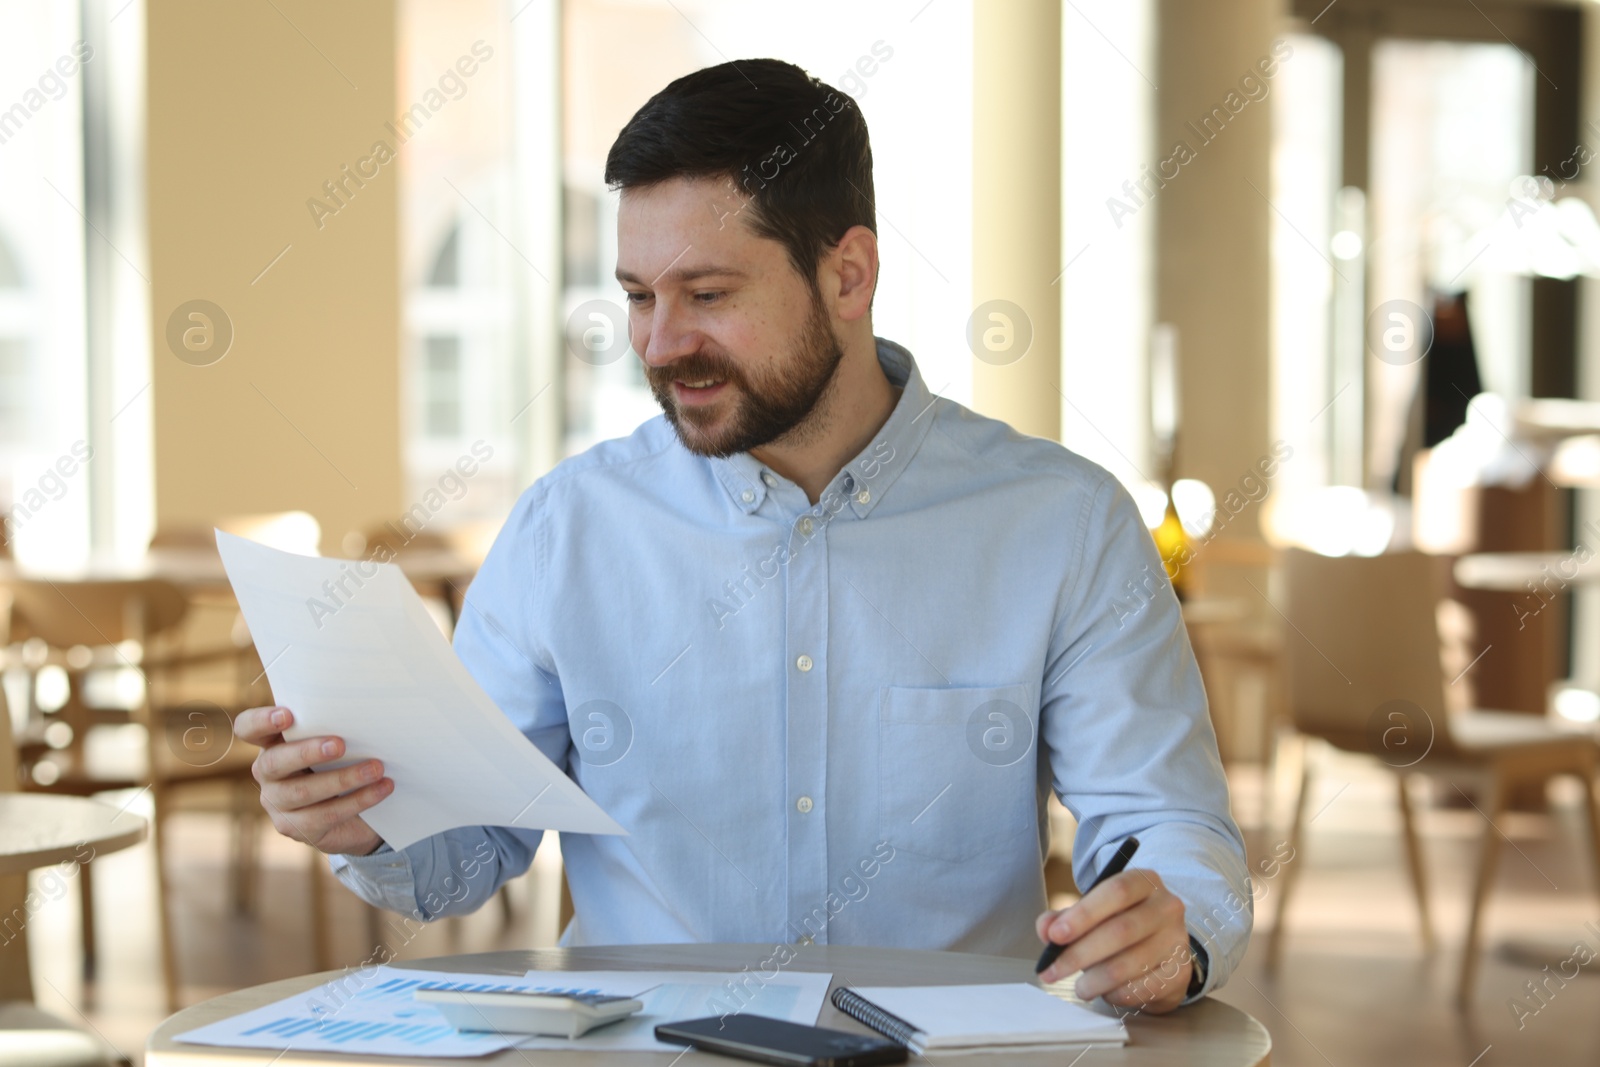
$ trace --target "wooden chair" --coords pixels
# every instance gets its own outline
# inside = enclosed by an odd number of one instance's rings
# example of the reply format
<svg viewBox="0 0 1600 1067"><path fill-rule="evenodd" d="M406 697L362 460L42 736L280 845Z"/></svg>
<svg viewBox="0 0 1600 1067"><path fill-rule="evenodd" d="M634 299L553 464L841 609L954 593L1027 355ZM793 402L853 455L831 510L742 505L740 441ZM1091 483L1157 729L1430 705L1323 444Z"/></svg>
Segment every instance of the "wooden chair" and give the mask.
<svg viewBox="0 0 1600 1067"><path fill-rule="evenodd" d="M316 555L321 535L317 519L302 510L218 517L214 523L178 523L159 526L148 544L152 561L191 559L195 554L217 557L215 528L286 551ZM189 590L191 616L197 609L215 611L213 631L226 630L239 647L233 690L228 704L230 713L273 702L264 668L230 588ZM239 769L229 813L233 819L233 860L230 866L230 891L236 911L249 912L254 906L254 887L264 810L259 801L259 789L245 766ZM335 966L335 950L326 893L334 881L322 853L306 846L307 894L313 964L316 970L328 970ZM365 926L369 943L378 943L380 912L367 906Z"/></svg>
<svg viewBox="0 0 1600 1067"><path fill-rule="evenodd" d="M321 530L316 518L303 510L224 516L212 522L167 523L157 527L148 545L148 559L157 575L174 563L180 574L199 557L221 572L214 528L293 553L317 554ZM200 630L210 640L230 640L238 650L220 700L231 712L271 703L271 693L262 664L232 590L225 584L183 585L190 607L185 625L191 635ZM227 812L233 819L230 895L236 913L252 912L262 816L254 779L244 778L225 800ZM328 969L331 958L322 935L324 915L313 869L311 885L317 968Z"/></svg>
<svg viewBox="0 0 1600 1067"><path fill-rule="evenodd" d="M0 916L6 919L4 932L0 939L0 1064L49 1064L53 1067L110 1067L121 1058L112 1056L96 1037L38 1009L34 1004L28 940L29 913L27 909L28 877L26 873L0 875ZM13 739L11 717L3 689L0 689L0 793L16 792L18 784L18 758ZM80 876L88 873L88 864L77 867Z"/></svg>
<svg viewBox="0 0 1600 1067"><path fill-rule="evenodd" d="M1258 596L1280 564L1278 549L1255 541L1217 538L1196 548L1187 578L1188 599L1184 606L1184 619L1205 685L1220 752L1225 762L1265 762L1267 782L1275 780L1276 736L1282 717L1282 636L1274 616ZM1247 720L1248 694L1258 695L1259 720Z"/></svg>
<svg viewBox="0 0 1600 1067"><path fill-rule="evenodd" d="M1409 874L1415 892L1425 947L1433 948L1424 863L1406 783L1415 773L1439 777L1480 796L1475 806L1486 817L1457 990L1458 1005L1469 1001L1476 971L1483 909L1493 880L1501 836L1493 821L1503 813L1510 791L1527 783L1540 784L1562 773L1578 776L1585 786L1585 807L1597 887L1600 891L1600 796L1594 777L1600 757L1593 735L1568 732L1549 720L1528 714L1475 710L1448 712L1438 622L1447 558L1410 552L1370 557L1327 557L1291 548L1284 559L1287 598L1285 646L1290 708L1296 730L1342 750L1370 755L1395 772ZM1267 967L1278 965L1292 888L1305 860L1285 867L1276 920L1268 942ZM1305 807L1312 777L1310 760L1304 761L1288 841L1302 857Z"/></svg>
<svg viewBox="0 0 1600 1067"><path fill-rule="evenodd" d="M183 705L175 700L180 673L198 666L236 660L242 651L232 645L201 652L185 652L180 629L189 605L182 591L170 583L156 579L85 581L13 578L8 584L14 609L31 633L50 646L50 659L67 672L68 692L64 705L49 714L36 716L35 734L22 748L26 790L86 796L109 790L143 788L151 793L158 903L157 926L167 1004L172 1011L178 1008L178 982L165 846L168 816L184 794L201 786L255 786L248 771L255 749L233 740L227 710L215 704ZM145 685L131 708L95 706L86 691L92 673L122 668L137 670ZM143 750L132 763L99 759L92 741L97 730L131 725L141 728ZM86 866L80 873L86 970L92 972L94 948L93 884Z"/></svg>

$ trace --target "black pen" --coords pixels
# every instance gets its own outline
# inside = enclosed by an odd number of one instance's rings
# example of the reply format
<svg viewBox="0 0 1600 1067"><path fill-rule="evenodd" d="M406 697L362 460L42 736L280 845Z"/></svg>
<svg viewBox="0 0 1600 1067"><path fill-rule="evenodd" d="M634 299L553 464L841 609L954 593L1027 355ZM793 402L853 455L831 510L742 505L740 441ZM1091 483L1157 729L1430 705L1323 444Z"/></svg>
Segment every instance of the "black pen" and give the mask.
<svg viewBox="0 0 1600 1067"><path fill-rule="evenodd" d="M1111 877L1123 871L1139 847L1138 838L1129 836L1083 896L1086 896ZM1070 943L1059 943L1050 942L1041 955L1035 970L1036 974L1042 973L1058 959Z"/></svg>

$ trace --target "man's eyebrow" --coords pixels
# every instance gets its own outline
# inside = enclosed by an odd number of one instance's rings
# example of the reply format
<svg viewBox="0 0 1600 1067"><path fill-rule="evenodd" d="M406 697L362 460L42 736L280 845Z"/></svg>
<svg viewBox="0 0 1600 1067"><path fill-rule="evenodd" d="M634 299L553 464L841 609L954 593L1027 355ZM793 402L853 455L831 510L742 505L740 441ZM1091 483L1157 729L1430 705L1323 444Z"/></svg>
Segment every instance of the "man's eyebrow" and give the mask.
<svg viewBox="0 0 1600 1067"><path fill-rule="evenodd" d="M693 268L683 267L671 269L651 282L658 281L663 277L675 282L690 282L704 277L713 276L748 278L748 273L737 268L726 266L707 266ZM618 268L615 273L617 281L643 285L647 284L631 272Z"/></svg>

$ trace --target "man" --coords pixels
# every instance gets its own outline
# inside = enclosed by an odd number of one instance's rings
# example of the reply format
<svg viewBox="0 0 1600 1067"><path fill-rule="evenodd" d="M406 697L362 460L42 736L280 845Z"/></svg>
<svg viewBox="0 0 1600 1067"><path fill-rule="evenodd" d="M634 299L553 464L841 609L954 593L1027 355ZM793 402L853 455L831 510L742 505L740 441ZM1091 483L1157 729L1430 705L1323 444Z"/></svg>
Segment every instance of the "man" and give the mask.
<svg viewBox="0 0 1600 1067"><path fill-rule="evenodd" d="M870 311L878 270L871 151L855 102L784 62L754 60L711 67L672 82L629 121L610 150L605 179L620 191L617 276L628 296L630 336L664 416L563 462L523 493L471 587L454 640L460 658L512 721L630 833L625 837L566 835L561 844L576 913L563 944L707 941L868 944L1034 956L1043 940L1072 943L1045 980L1080 971L1079 995L1164 1012L1216 988L1242 957L1251 924L1250 887L1197 667L1154 545L1128 492L1098 465L929 393L909 351L873 335ZM239 734L264 746L255 770L278 830L330 853L342 881L369 901L427 919L474 910L529 864L541 834L492 826L453 830L394 853L358 817L393 788L376 759L323 776L308 769L342 755L338 738L282 743L289 709L263 707L239 716ZM1045 799L1050 788L1079 816L1073 873L1086 886L1130 834L1142 841L1133 865L1061 912L1044 912Z"/></svg>

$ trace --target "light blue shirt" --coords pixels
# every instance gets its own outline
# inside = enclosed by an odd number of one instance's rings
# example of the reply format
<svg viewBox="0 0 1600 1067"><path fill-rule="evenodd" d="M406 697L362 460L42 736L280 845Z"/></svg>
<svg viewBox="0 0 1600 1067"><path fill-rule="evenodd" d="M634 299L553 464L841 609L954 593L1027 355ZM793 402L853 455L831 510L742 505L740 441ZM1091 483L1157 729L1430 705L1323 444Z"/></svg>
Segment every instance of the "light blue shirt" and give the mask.
<svg viewBox="0 0 1600 1067"><path fill-rule="evenodd" d="M561 847L575 911L562 945L700 942L833 943L1037 956L1036 916L1046 908L1047 790L1077 815L1073 876L1086 887L1129 834L1142 843L1132 866L1154 869L1187 906L1186 924L1210 956L1204 993L1218 986L1243 957L1253 917L1251 886L1196 662L1152 538L1127 490L1101 467L1047 439L1031 437L928 391L909 351L880 337L876 353L891 383L905 387L885 425L811 506L802 488L745 453L710 459L686 450L663 415L562 462L522 494L469 590L453 643L463 663L515 725L629 832L629 836L563 835ZM425 920L473 911L529 866L541 833L473 826L365 857L333 857L340 880L366 900Z"/></svg>

